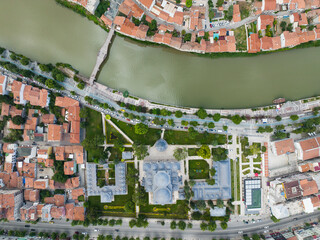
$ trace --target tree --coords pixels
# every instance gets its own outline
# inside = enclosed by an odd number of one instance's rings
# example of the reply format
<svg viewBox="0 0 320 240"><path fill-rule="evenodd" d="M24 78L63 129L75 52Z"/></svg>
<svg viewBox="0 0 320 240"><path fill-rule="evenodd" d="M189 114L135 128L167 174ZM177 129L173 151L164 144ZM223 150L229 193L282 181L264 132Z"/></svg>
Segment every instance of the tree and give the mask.
<svg viewBox="0 0 320 240"><path fill-rule="evenodd" d="M284 31L285 31L287 23L284 21L283 20L280 24L280 26L283 32Z"/></svg>
<svg viewBox="0 0 320 240"><path fill-rule="evenodd" d="M291 23L289 23L287 27L287 31L292 32L293 30L293 24Z"/></svg>
<svg viewBox="0 0 320 240"><path fill-rule="evenodd" d="M186 223L183 221L179 221L178 224L178 228L181 230L185 230L186 226Z"/></svg>
<svg viewBox="0 0 320 240"><path fill-rule="evenodd" d="M189 136L191 139L195 139L199 134L193 127L189 127L188 131L189 135Z"/></svg>
<svg viewBox="0 0 320 240"><path fill-rule="evenodd" d="M295 121L299 119L299 116L297 115L291 115L290 118L292 121Z"/></svg>
<svg viewBox="0 0 320 240"><path fill-rule="evenodd" d="M82 82L81 82L77 84L77 87L82 90L85 88L85 84Z"/></svg>
<svg viewBox="0 0 320 240"><path fill-rule="evenodd" d="M173 119L169 119L168 122L168 123L170 126L174 126L175 124L174 125L174 120Z"/></svg>
<svg viewBox="0 0 320 240"><path fill-rule="evenodd" d="M223 200L219 199L217 199L217 207L222 208L224 207L224 204Z"/></svg>
<svg viewBox="0 0 320 240"><path fill-rule="evenodd" d="M214 185L215 183L215 179L211 178L207 179L206 178L206 182L210 185Z"/></svg>
<svg viewBox="0 0 320 240"><path fill-rule="evenodd" d="M146 145L139 145L135 143L132 146L136 157L137 157L138 160L142 160L149 155L148 148Z"/></svg>
<svg viewBox="0 0 320 240"><path fill-rule="evenodd" d="M153 19L149 25L149 26L150 31L156 31L157 29L157 24L156 20Z"/></svg>
<svg viewBox="0 0 320 240"><path fill-rule="evenodd" d="M208 225L208 230L212 232L215 231L215 230L217 226L215 222L216 221L210 221Z"/></svg>
<svg viewBox="0 0 320 240"><path fill-rule="evenodd" d="M208 115L205 109L201 108L196 112L196 115L201 119L205 119Z"/></svg>
<svg viewBox="0 0 320 240"><path fill-rule="evenodd" d="M200 200L196 201L196 207L200 210L205 210L206 208L206 204L204 200Z"/></svg>
<svg viewBox="0 0 320 240"><path fill-rule="evenodd" d="M170 227L172 230L176 229L176 227L177 225L175 221L173 221L170 223Z"/></svg>
<svg viewBox="0 0 320 240"><path fill-rule="evenodd" d="M208 125L208 128L214 128L215 126L216 125L212 122L211 121Z"/></svg>
<svg viewBox="0 0 320 240"><path fill-rule="evenodd" d="M183 114L181 111L176 111L175 113L175 117L180 118L184 115Z"/></svg>
<svg viewBox="0 0 320 240"><path fill-rule="evenodd" d="M243 119L238 115L235 115L231 117L232 122L238 125L239 124L240 124Z"/></svg>
<svg viewBox="0 0 320 240"><path fill-rule="evenodd" d="M174 150L174 154L172 155L176 158L175 159L179 161L182 160L186 159L188 155L188 152L186 148L178 148Z"/></svg>
<svg viewBox="0 0 320 240"><path fill-rule="evenodd" d="M125 204L124 209L126 212L130 212L133 213L135 209L135 204L131 201L129 201Z"/></svg>
<svg viewBox="0 0 320 240"><path fill-rule="evenodd" d="M192 0L186 0L186 7L190 8L192 5Z"/></svg>
<svg viewBox="0 0 320 240"><path fill-rule="evenodd" d="M20 63L25 66L29 64L30 60L26 57L22 57L20 60Z"/></svg>
<svg viewBox="0 0 320 240"><path fill-rule="evenodd" d="M125 98L129 97L129 93L126 89L123 93L123 95Z"/></svg>
<svg viewBox="0 0 320 240"><path fill-rule="evenodd" d="M202 145L200 149L197 151L197 155L205 159L210 159L211 155L210 149L208 145Z"/></svg>
<svg viewBox="0 0 320 240"><path fill-rule="evenodd" d="M107 10L109 8L110 4L109 0L101 0L95 11L95 13L94 13L96 17L100 18Z"/></svg>
<svg viewBox="0 0 320 240"><path fill-rule="evenodd" d="M221 222L220 225L223 230L227 229L228 226L226 222Z"/></svg>
<svg viewBox="0 0 320 240"><path fill-rule="evenodd" d="M213 116L213 120L216 122L217 122L221 119L221 115L219 113L215 113Z"/></svg>
<svg viewBox="0 0 320 240"><path fill-rule="evenodd" d="M139 123L135 125L135 133L141 135L143 135L147 133L148 131L148 126L142 123Z"/></svg>
<svg viewBox="0 0 320 240"><path fill-rule="evenodd" d="M187 228L190 229L194 226L193 225L190 221L187 225Z"/></svg>
<svg viewBox="0 0 320 240"><path fill-rule="evenodd" d="M136 226L137 221L134 219L133 219L129 221L129 227L132 228L135 226Z"/></svg>
<svg viewBox="0 0 320 240"><path fill-rule="evenodd" d="M200 225L200 229L203 231L207 230L208 226L208 224L204 222L203 221Z"/></svg>
<svg viewBox="0 0 320 240"><path fill-rule="evenodd" d="M228 126L223 126L223 130L226 131L228 130Z"/></svg>
<svg viewBox="0 0 320 240"><path fill-rule="evenodd" d="M279 116L277 116L274 118L278 121L281 121L282 120L281 116L277 115Z"/></svg>
<svg viewBox="0 0 320 240"><path fill-rule="evenodd" d="M12 122L16 125L21 125L25 123L25 119L21 116L19 115L17 115L12 118Z"/></svg>

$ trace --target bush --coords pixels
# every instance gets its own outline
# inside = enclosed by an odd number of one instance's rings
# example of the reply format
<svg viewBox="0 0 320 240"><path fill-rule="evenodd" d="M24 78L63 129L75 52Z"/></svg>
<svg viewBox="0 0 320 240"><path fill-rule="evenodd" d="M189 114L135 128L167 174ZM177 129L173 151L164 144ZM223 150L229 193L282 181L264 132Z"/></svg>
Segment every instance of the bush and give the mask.
<svg viewBox="0 0 320 240"><path fill-rule="evenodd" d="M196 114L200 119L204 119L208 116L206 110L202 108L200 108L196 113Z"/></svg>
<svg viewBox="0 0 320 240"><path fill-rule="evenodd" d="M209 159L211 156L211 154L209 146L205 145L202 145L200 149L197 151L197 155L205 159Z"/></svg>
<svg viewBox="0 0 320 240"><path fill-rule="evenodd" d="M82 90L84 89L85 85L83 82L81 82L77 84L77 87Z"/></svg>
<svg viewBox="0 0 320 240"><path fill-rule="evenodd" d="M292 121L295 121L299 119L299 116L297 115L291 115L290 118Z"/></svg>
<svg viewBox="0 0 320 240"><path fill-rule="evenodd" d="M16 116L15 116L12 118L12 122L16 125L21 125L25 123L25 120L22 116L18 115Z"/></svg>

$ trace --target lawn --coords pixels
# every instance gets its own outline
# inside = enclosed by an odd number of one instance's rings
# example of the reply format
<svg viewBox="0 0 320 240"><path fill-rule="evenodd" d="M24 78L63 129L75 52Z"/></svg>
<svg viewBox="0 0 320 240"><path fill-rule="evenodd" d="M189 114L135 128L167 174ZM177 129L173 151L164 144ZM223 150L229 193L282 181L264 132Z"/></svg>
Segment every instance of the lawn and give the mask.
<svg viewBox="0 0 320 240"><path fill-rule="evenodd" d="M130 144L122 135L106 121L106 140L108 144L112 144L115 142L113 141L119 140L125 144Z"/></svg>
<svg viewBox="0 0 320 240"><path fill-rule="evenodd" d="M120 150L113 147L110 152L111 156L110 154L109 161L113 161L112 162L116 159L120 162L122 158L122 152Z"/></svg>
<svg viewBox="0 0 320 240"><path fill-rule="evenodd" d="M105 170L97 170L97 178L105 178Z"/></svg>
<svg viewBox="0 0 320 240"><path fill-rule="evenodd" d="M98 209L102 214L102 216L113 216L130 217L134 217L136 213L128 213L124 211L124 205L129 201L131 201L134 190L134 188L129 186L128 187L128 194L126 195L120 195L114 196L114 201L110 203L101 203L100 200L100 196L92 196L88 197L89 205L97 207ZM135 164L131 163L128 163L127 166L129 168L133 168Z"/></svg>
<svg viewBox="0 0 320 240"><path fill-rule="evenodd" d="M86 128L86 137L90 137L89 138L97 135L103 133L102 118L101 113L98 112L94 110L87 108L89 113L88 116L87 121L88 125ZM96 156L100 156L100 151L103 151L103 147L99 148L101 147L94 149L87 149L88 155L87 160L88 158L88 162L92 162L96 157Z"/></svg>
<svg viewBox="0 0 320 240"><path fill-rule="evenodd" d="M247 49L247 40L245 26L240 26L242 27L239 27L234 30L236 41L236 49L242 51L246 51Z"/></svg>
<svg viewBox="0 0 320 240"><path fill-rule="evenodd" d="M177 204L159 205L152 205L140 206L140 212L150 218L160 218L179 219L187 219L188 215L188 206L187 201L181 200L177 200Z"/></svg>
<svg viewBox="0 0 320 240"><path fill-rule="evenodd" d="M234 193L236 190L237 189L233 189L234 185L234 179L235 181L234 177L235 179L234 170L234 162L231 158L230 160L231 174L231 184L232 192L231 190L232 194L232 199L234 199Z"/></svg>
<svg viewBox="0 0 320 240"><path fill-rule="evenodd" d="M128 124L124 122L119 121L115 119L111 119L126 135L136 143L146 145L154 145L155 142L160 139L161 134L161 130L149 128L147 133L144 135L140 135L135 133L135 129L134 125Z"/></svg>
<svg viewBox="0 0 320 240"><path fill-rule="evenodd" d="M237 161L236 166L237 170L236 168L237 174L237 201L240 201L241 197L240 190L240 183L241 185L240 178L240 165L239 161Z"/></svg>
<svg viewBox="0 0 320 240"><path fill-rule="evenodd" d="M189 160L189 175L190 179L208 179L209 177L209 167L208 163L204 160Z"/></svg>
<svg viewBox="0 0 320 240"><path fill-rule="evenodd" d="M249 169L245 171L244 170L243 174L246 175L250 173L250 169Z"/></svg>
<svg viewBox="0 0 320 240"><path fill-rule="evenodd" d="M200 149L198 148L188 148L188 156L197 156L197 151Z"/></svg>
<svg viewBox="0 0 320 240"><path fill-rule="evenodd" d="M204 144L213 144L214 141L217 144L222 145L226 143L226 135L218 134L211 134L207 132L197 134L195 138L194 139L190 138L190 136L189 132L185 131L179 131L167 130L169 131L165 131L164 138L167 142L169 144L187 145Z"/></svg>
<svg viewBox="0 0 320 240"><path fill-rule="evenodd" d="M246 169L250 167L249 163L248 165L241 165L241 168L242 170Z"/></svg>
<svg viewBox="0 0 320 240"><path fill-rule="evenodd" d="M261 169L261 165L259 164L254 164L253 167L260 169Z"/></svg>

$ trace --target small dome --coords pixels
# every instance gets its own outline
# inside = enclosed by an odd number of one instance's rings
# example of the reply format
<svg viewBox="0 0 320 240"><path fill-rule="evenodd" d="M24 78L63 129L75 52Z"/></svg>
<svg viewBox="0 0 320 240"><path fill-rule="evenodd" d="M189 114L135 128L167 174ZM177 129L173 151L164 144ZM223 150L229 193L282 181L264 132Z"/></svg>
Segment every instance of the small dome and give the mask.
<svg viewBox="0 0 320 240"><path fill-rule="evenodd" d="M160 152L164 152L167 148L168 146L167 142L163 139L159 139L155 144L156 149Z"/></svg>
<svg viewBox="0 0 320 240"><path fill-rule="evenodd" d="M171 202L171 194L169 190L165 188L161 188L161 189L156 190L153 197L154 197L154 201L156 204L160 204L163 205L167 204Z"/></svg>
<svg viewBox="0 0 320 240"><path fill-rule="evenodd" d="M165 187L169 185L169 175L165 172L161 171L157 173L154 177L154 182L155 186L160 187L158 188L162 188Z"/></svg>

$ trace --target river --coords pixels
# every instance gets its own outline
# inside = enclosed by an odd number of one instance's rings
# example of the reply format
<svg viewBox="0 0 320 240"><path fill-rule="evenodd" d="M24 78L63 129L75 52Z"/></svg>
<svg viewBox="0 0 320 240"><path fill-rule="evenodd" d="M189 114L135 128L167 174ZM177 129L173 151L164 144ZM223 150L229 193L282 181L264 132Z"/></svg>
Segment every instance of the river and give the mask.
<svg viewBox="0 0 320 240"><path fill-rule="evenodd" d="M283 97L290 99L297 99L318 94L319 79L318 68L319 64L320 48L301 49L254 57L228 58L211 59L177 51L172 49L161 47L146 46L119 37L115 37L107 60L99 76L98 82L119 90L128 90L131 94L157 102L176 105L212 108L227 108L250 107L270 104L274 98ZM106 36L105 32L93 23L71 11L58 5L52 0L12 0L0 2L1 13L0 18L0 28L1 32L0 45L14 50L41 62L63 62L70 63L84 75L89 76L94 65L96 55Z"/></svg>

